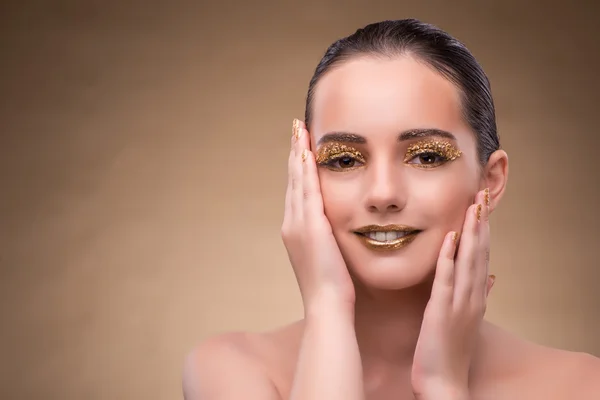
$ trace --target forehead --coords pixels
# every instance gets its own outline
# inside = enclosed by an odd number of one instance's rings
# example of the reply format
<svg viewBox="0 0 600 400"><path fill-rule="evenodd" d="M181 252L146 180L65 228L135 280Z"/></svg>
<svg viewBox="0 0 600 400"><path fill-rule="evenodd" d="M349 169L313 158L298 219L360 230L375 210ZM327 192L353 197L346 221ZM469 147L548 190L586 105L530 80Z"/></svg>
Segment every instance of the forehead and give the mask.
<svg viewBox="0 0 600 400"><path fill-rule="evenodd" d="M455 85L433 69L422 62L407 56L388 59L380 59L372 57L356 58L337 66L322 77L317 87L313 101L313 118L311 122L311 132L315 140L329 131L340 130L355 132L370 138L373 134L396 133L404 130L422 128L436 128L456 133L468 131L468 127L462 116L460 94Z"/></svg>

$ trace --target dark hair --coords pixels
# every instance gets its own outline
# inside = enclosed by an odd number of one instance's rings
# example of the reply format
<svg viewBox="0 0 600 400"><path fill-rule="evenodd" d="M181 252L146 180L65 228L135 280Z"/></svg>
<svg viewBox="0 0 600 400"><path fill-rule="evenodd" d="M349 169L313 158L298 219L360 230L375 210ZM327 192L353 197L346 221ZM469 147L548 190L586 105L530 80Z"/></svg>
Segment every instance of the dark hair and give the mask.
<svg viewBox="0 0 600 400"><path fill-rule="evenodd" d="M320 78L337 65L357 56L386 56L413 55L437 71L456 85L461 92L464 118L476 134L479 159L482 164L486 163L493 152L500 148L495 116L495 109L489 81L482 68L464 44L435 26L413 19L401 19L403 20L386 21L370 24L352 34L333 43L327 50L317 67L309 85L305 111L305 123L308 128L312 117L312 106L315 90Z"/></svg>

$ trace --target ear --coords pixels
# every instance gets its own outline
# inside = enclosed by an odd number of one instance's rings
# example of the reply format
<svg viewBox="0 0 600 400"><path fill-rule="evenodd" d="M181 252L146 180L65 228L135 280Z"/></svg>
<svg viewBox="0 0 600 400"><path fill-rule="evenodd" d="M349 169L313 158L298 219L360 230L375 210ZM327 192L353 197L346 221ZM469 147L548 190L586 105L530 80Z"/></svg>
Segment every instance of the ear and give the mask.
<svg viewBox="0 0 600 400"><path fill-rule="evenodd" d="M487 164L484 170L483 180L484 180L485 187L489 188L490 196L490 214L496 208L504 193L506 187L508 176L508 157L506 152L502 150L497 150L490 156Z"/></svg>

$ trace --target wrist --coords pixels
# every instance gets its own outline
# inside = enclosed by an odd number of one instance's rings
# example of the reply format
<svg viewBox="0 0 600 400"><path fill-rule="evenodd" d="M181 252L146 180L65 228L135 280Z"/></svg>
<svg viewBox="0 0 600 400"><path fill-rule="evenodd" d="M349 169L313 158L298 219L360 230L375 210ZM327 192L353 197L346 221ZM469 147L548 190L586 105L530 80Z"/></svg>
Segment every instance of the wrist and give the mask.
<svg viewBox="0 0 600 400"><path fill-rule="evenodd" d="M312 297L310 301L304 301L304 310L306 320L335 319L346 319L353 322L355 313L354 302L346 300L338 296L331 292L323 291L317 295Z"/></svg>

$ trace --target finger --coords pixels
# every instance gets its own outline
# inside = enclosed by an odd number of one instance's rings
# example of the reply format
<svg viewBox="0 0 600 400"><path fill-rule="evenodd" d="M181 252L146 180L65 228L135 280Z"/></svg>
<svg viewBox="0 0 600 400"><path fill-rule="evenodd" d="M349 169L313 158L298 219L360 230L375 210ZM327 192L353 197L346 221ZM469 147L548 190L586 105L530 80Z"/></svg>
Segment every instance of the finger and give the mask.
<svg viewBox="0 0 600 400"><path fill-rule="evenodd" d="M308 130L307 129L305 122L301 120L297 119L295 121L295 127L296 129L303 128L304 130Z"/></svg>
<svg viewBox="0 0 600 400"><path fill-rule="evenodd" d="M294 139L297 141L298 137L298 130L304 126L303 122L296 118L293 120L293 124L292 131Z"/></svg>
<svg viewBox="0 0 600 400"><path fill-rule="evenodd" d="M444 239L437 262L435 275L431 297L443 302L445 304L451 304L454 287L454 270L455 266L454 259L457 247L458 233L454 232L449 232Z"/></svg>
<svg viewBox="0 0 600 400"><path fill-rule="evenodd" d="M455 278L454 282L455 288L453 302L460 308L470 301L475 282L474 275L476 255L479 240L478 236L479 232L478 228L479 224L477 217L479 213L480 204L476 203L468 207L455 262Z"/></svg>
<svg viewBox="0 0 600 400"><path fill-rule="evenodd" d="M289 218L291 218L293 214L292 190L293 184L293 175L292 173L294 157L293 145L295 139L293 134L291 140L290 152L289 152L287 168L288 172L287 174L288 180L286 189L284 211L284 225L289 222Z"/></svg>
<svg viewBox="0 0 600 400"><path fill-rule="evenodd" d="M324 226L331 226L328 224L319 224L324 221L324 205L322 197L318 172L315 156L311 150L310 135L304 122L300 121L298 131L303 133L298 138L299 147L302 148L302 156L301 154L303 175L302 179L304 204L303 217L307 224L313 224L316 229Z"/></svg>
<svg viewBox="0 0 600 400"><path fill-rule="evenodd" d="M324 215L324 208L318 175L314 154L310 150L305 149L303 154L303 187L304 191L303 195L304 199L304 216L306 223L314 227L321 221L318 219Z"/></svg>
<svg viewBox="0 0 600 400"><path fill-rule="evenodd" d="M486 296L489 296L489 294L495 282L496 277L494 276L496 275L489 275L489 276L487 281Z"/></svg>
<svg viewBox="0 0 600 400"><path fill-rule="evenodd" d="M288 161L288 170L290 185L290 208L292 211L292 216L295 217L297 209L296 204L294 200L294 195L296 191L296 187L298 184L298 177L295 169L296 159L296 153L297 131L297 119L293 120L292 134L291 145L291 149Z"/></svg>
<svg viewBox="0 0 600 400"><path fill-rule="evenodd" d="M308 131L304 122L299 120L297 120L297 130L298 136L297 134L297 139L299 146L298 148L301 153L304 149L309 149L310 151L310 135Z"/></svg>
<svg viewBox="0 0 600 400"><path fill-rule="evenodd" d="M489 208L486 203L489 198L489 191L487 188L480 194L482 207L481 216L479 223L479 240L474 272L475 276L475 286L481 289L473 291L473 301L484 301L487 296L487 283L489 275L490 240L489 213Z"/></svg>
<svg viewBox="0 0 600 400"><path fill-rule="evenodd" d="M295 123L295 127L294 154L292 164L292 172L294 185L292 191L292 199L294 218L297 221L301 221L303 217L303 176L301 156L302 154L302 149L301 144L302 136L305 136L305 131L299 125Z"/></svg>

